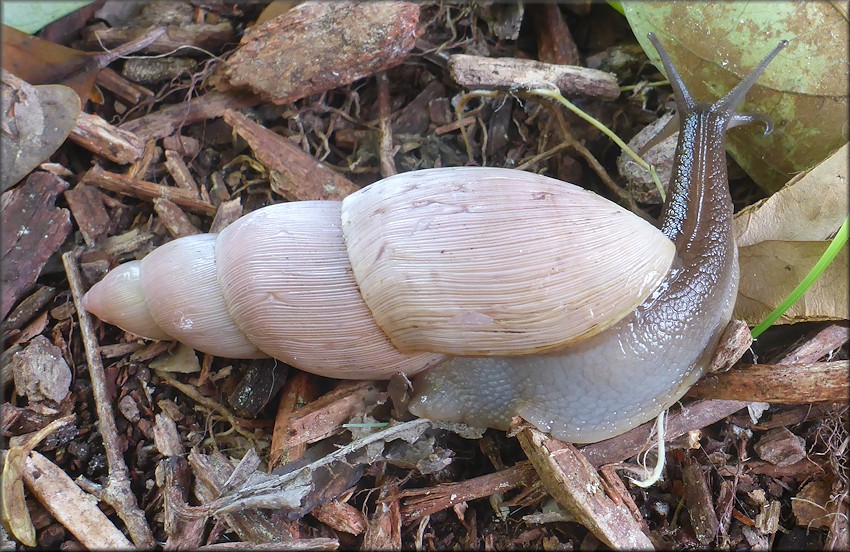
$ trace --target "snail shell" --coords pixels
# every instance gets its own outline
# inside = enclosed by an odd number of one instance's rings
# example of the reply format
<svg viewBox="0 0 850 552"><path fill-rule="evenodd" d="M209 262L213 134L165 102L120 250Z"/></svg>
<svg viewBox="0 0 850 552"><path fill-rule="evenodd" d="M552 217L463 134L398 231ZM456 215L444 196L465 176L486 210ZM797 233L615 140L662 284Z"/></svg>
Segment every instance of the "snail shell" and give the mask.
<svg viewBox="0 0 850 552"><path fill-rule="evenodd" d="M311 201L277 204L248 214L220 233L180 238L159 248L140 261L117 267L86 294L83 305L101 319L143 337L178 340L198 350L232 358L275 357L301 369L321 375L352 379L387 378L396 372L416 373L443 360L445 355L517 355L556 349L599 333L626 316L657 288L669 270L676 250L671 241L649 223L609 201L579 187L537 174L508 169L472 167L433 169L401 174L380 181L340 201Z"/></svg>

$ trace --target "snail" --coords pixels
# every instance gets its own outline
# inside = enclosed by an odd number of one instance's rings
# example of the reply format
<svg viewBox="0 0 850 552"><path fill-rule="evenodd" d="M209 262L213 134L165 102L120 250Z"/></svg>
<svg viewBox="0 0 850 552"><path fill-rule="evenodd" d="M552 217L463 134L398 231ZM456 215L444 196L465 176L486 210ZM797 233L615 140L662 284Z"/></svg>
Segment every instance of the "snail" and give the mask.
<svg viewBox="0 0 850 552"><path fill-rule="evenodd" d="M505 429L516 414L560 439L581 443L609 438L652 418L680 398L702 374L731 313L739 281L725 155L725 130L744 123L769 120L735 110L785 42L781 43L732 91L710 107L694 101L658 40L650 34L671 82L681 120L676 167L659 229L618 205L579 187L544 176L511 169L470 167L421 170L385 178L339 201L305 201L273 205L247 214L219 233L190 236L167 243L141 259L116 267L86 293L83 306L101 319L142 337L177 340L204 352L231 358L274 357L306 371L338 378L361 379L388 378L397 373L415 374L410 410L421 417Z"/></svg>

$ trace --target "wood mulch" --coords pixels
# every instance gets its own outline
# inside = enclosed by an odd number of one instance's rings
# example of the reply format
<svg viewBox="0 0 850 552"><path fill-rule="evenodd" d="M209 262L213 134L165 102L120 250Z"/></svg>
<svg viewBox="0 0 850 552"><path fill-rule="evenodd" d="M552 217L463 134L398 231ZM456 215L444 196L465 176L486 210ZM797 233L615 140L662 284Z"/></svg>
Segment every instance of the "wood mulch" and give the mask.
<svg viewBox="0 0 850 552"><path fill-rule="evenodd" d="M668 414L666 464L662 480L645 489L634 484L655 464L654 422L607 441L578 447L552 439L518 419L508 433L416 419L395 410L387 382L344 382L307 374L273 361L242 361L211 357L168 342L147 342L81 312L80 296L109 269L182 235L219 231L245 213L281 201L339 199L385 176L424 168L475 165L514 167L581 184L650 218L659 216L659 204L636 202L616 171L617 147L600 132L548 100L525 93L522 85L544 79L557 84L570 100L627 140L662 114L671 94L666 87L639 86L623 94L618 87L662 80L643 55L623 18L605 4L312 3L258 26L262 5L194 0L164 3L118 26L94 20L58 21L46 35L75 24L84 29L65 43L82 51L134 44L134 59L112 59L96 72L98 102L88 101L68 141L43 166L2 196L3 434L6 440L2 517L19 538L5 537L16 548L266 548L280 550L359 548L588 550L602 548L840 549L847 546L847 325L816 322L773 328L752 344L746 326L731 324L713 372ZM731 185L737 209L764 196L750 180L737 177ZM30 547L22 544L27 515L32 522Z"/></svg>

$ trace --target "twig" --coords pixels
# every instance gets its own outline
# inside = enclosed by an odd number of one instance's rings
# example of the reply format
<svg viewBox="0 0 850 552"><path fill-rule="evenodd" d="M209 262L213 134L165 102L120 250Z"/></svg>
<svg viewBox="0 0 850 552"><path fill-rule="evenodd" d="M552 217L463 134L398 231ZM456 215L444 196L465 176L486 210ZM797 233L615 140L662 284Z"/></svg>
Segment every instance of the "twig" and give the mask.
<svg viewBox="0 0 850 552"><path fill-rule="evenodd" d="M103 500L112 506L124 522L135 545L140 548L148 549L154 546L153 535L142 510L139 507L130 485L129 471L122 455L118 439L118 435L102 362L98 350L98 345L91 320L81 301L84 291L81 276L77 265L75 252L66 252L61 256L78 316L81 334L89 370L93 394L103 442L109 467L107 481L103 488Z"/></svg>
<svg viewBox="0 0 850 552"><path fill-rule="evenodd" d="M381 174L384 178L398 174L394 163L393 138L393 133L390 121L391 114L389 100L389 82L385 71L382 71L376 75L378 112L380 137L379 142L379 154Z"/></svg>

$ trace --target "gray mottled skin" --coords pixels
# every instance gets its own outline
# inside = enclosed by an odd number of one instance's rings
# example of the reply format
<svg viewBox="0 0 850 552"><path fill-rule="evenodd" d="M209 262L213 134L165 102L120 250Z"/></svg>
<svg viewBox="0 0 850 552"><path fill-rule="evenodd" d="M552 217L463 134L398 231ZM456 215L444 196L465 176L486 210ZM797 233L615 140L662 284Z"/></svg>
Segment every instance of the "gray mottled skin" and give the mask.
<svg viewBox="0 0 850 552"><path fill-rule="evenodd" d="M454 358L415 378L411 411L421 416L504 429L517 414L560 439L578 443L593 442L617 435L653 418L680 398L703 374L720 335L730 318L738 286L738 261L732 226L733 209L728 186L725 153L725 132L729 127L758 120L755 116L734 113L737 106L784 43L777 47L753 72L724 98L710 106L695 103L660 44L652 37L673 86L680 118L680 134L669 198L662 217L662 232L676 244L677 258L667 278L653 294L618 324L591 338L555 353L521 357L483 358Z"/></svg>

